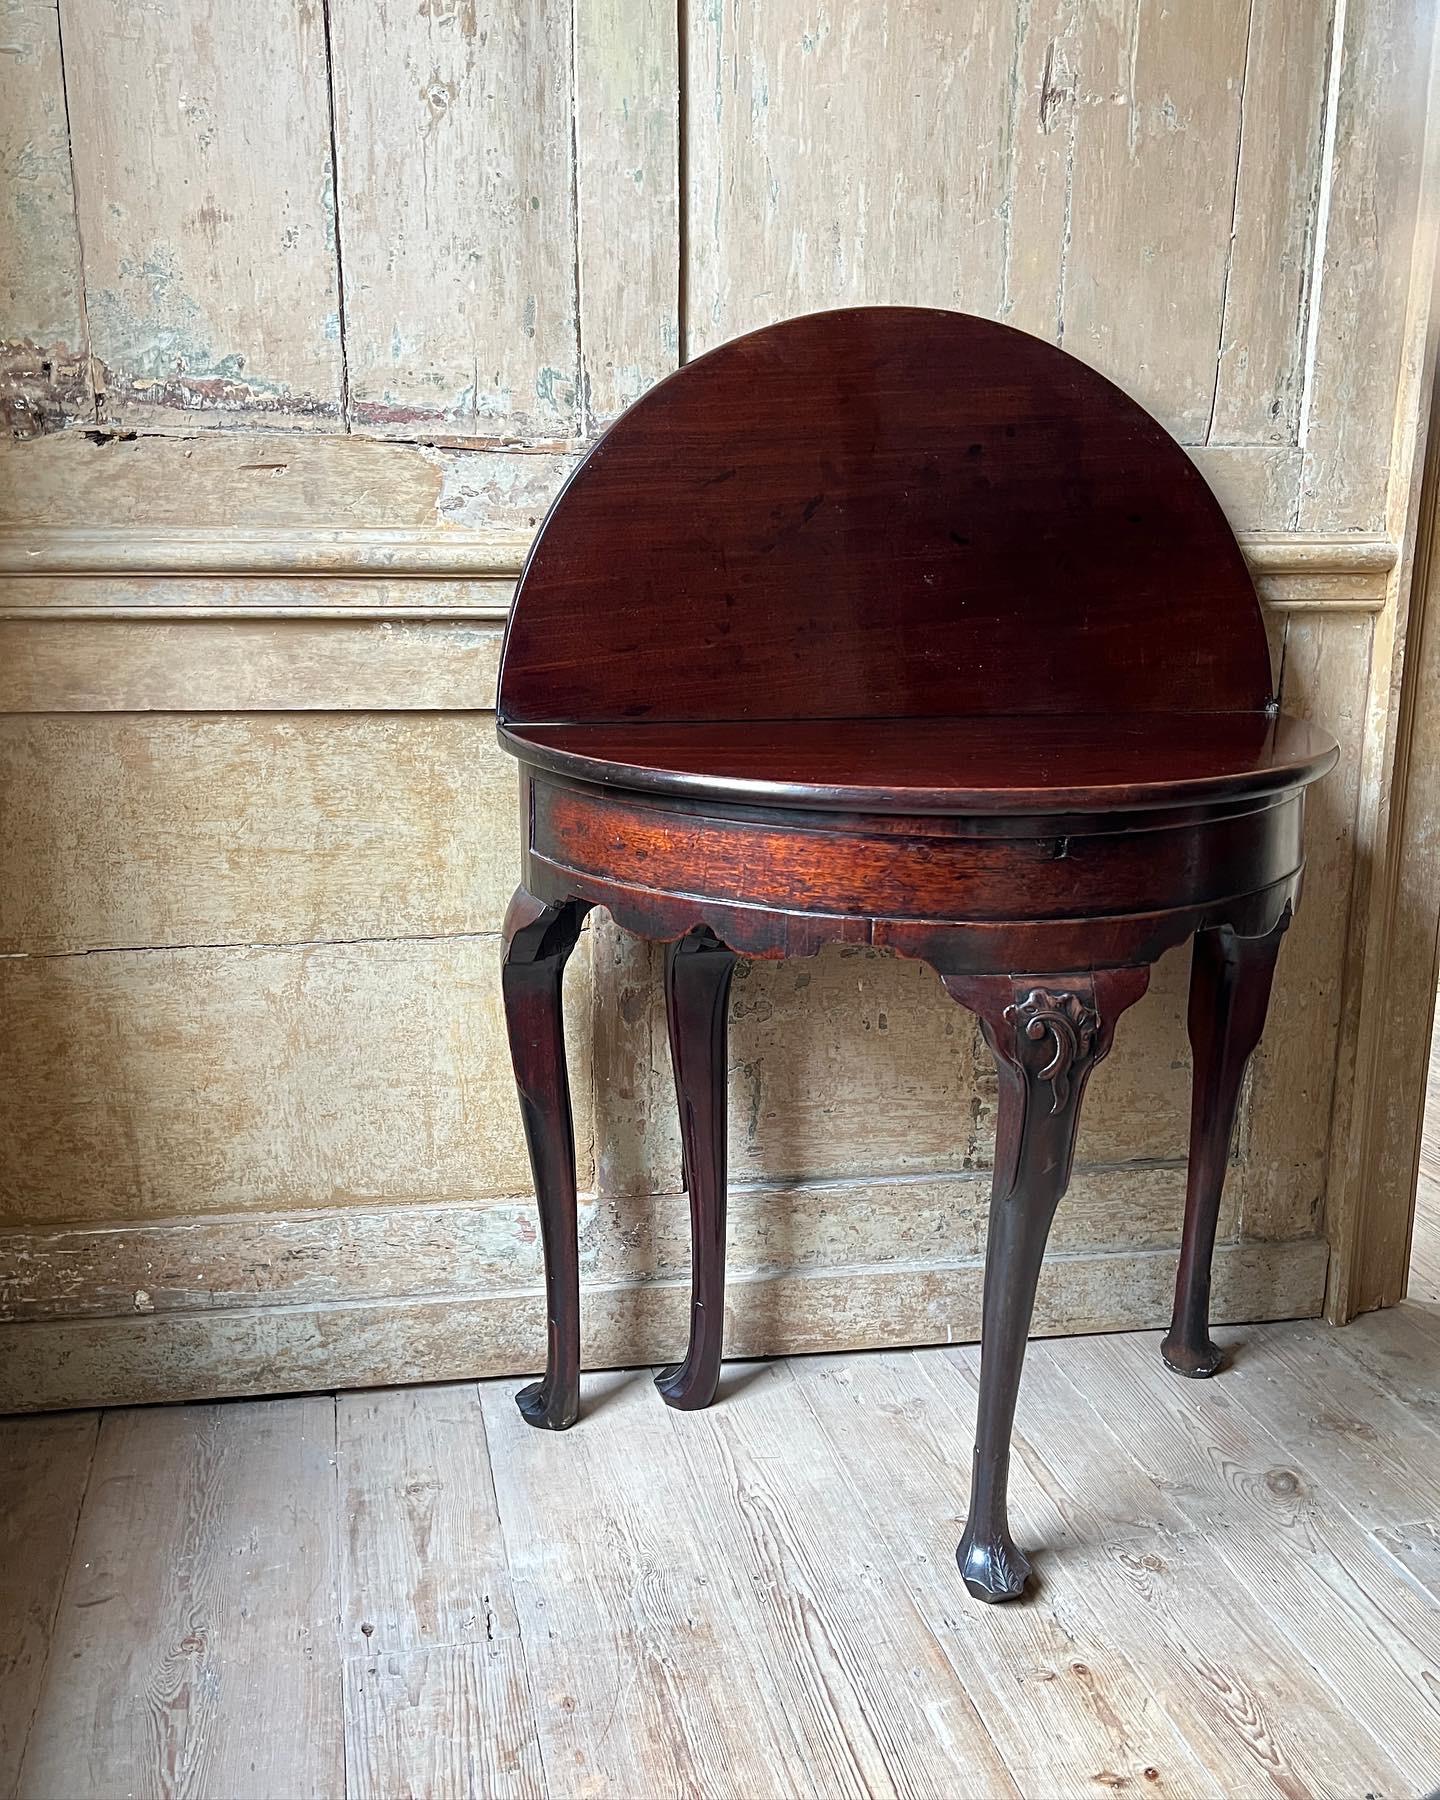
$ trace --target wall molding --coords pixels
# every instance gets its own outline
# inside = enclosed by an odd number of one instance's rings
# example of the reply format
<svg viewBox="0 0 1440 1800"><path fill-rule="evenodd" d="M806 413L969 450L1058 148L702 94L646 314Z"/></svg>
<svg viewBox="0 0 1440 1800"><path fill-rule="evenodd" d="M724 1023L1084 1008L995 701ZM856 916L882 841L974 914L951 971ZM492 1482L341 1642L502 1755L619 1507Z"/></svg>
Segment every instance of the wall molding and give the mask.
<svg viewBox="0 0 1440 1800"><path fill-rule="evenodd" d="M543 1266L533 1192L346 1202L343 1206L285 1205L174 1216L0 1226L0 1324L321 1304L344 1297L380 1300L542 1290ZM935 1244L945 1244L948 1260L974 1259L984 1253L993 1169L979 1162L971 1169L923 1172L877 1171L790 1181L743 1179L730 1183L729 1276L798 1274L823 1265L823 1250L806 1220L842 1219L847 1265L922 1265ZM1186 1185L1183 1157L1137 1159L1080 1166L1049 1242L1050 1256L1094 1251L1114 1217L1129 1221L1135 1248L1177 1252ZM684 1191L602 1193L581 1188L578 1201L581 1270L586 1282L689 1280L691 1221ZM1240 1209L1238 1185L1221 1212L1220 1239L1235 1240ZM809 1255L790 1249L809 1235Z"/></svg>
<svg viewBox="0 0 1440 1800"><path fill-rule="evenodd" d="M372 1299L360 1291L317 1303L101 1318L71 1317L0 1326L0 1409L27 1411L381 1385L397 1380L438 1381L530 1373L544 1360L544 1295L539 1286L498 1292L425 1294ZM805 1272L737 1274L726 1284L726 1355L745 1358L978 1339L984 1258L939 1262L832 1266ZM1169 1320L1176 1251L1166 1248L1047 1255L1037 1297L1033 1335L1054 1335L1160 1327ZM582 1292L585 1368L626 1367L672 1360L684 1347L689 1305L689 1280L589 1282ZM1316 1316L1320 1307L1329 1252L1323 1239L1218 1244L1212 1317L1219 1323Z"/></svg>
<svg viewBox="0 0 1440 1800"><path fill-rule="evenodd" d="M347 527L261 530L227 528L201 529L134 527L45 529L0 526L0 576L178 577L212 575L242 578L282 575L345 578L384 576L414 579L518 576L533 537L533 533L488 533L456 527L378 528Z"/></svg>
<svg viewBox="0 0 1440 1800"><path fill-rule="evenodd" d="M0 619L184 619L309 617L455 619L504 618L508 609L508 585L519 576L533 533L484 533L453 527L242 530L132 527L54 529L0 526ZM1275 611L1383 611L1397 555L1395 543L1377 536L1266 533L1240 536L1262 602ZM329 585L342 584L346 591L331 598Z"/></svg>

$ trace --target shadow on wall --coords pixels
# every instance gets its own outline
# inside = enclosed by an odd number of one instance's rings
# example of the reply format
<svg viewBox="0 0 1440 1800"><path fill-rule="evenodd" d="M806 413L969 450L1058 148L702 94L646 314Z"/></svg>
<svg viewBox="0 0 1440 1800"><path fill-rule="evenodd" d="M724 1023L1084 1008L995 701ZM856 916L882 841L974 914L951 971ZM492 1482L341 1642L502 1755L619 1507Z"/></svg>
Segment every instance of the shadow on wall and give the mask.
<svg viewBox="0 0 1440 1800"><path fill-rule="evenodd" d="M983 1254L995 1125L996 1083L992 1061L972 1016L950 999L929 967L878 951L833 945L814 958L739 964L730 1007L729 1264L732 1275L889 1263L940 1263ZM1127 1015L1112 1056L1096 1073L1087 1101L1074 1182L1051 1235L1054 1250L1179 1247L1190 1062L1184 1022L1189 950L1183 946L1158 964L1150 994ZM664 1016L660 951L631 938L593 914L596 945L596 1162L599 1213L634 1246L635 1273L664 1278L689 1273L689 1235Z"/></svg>

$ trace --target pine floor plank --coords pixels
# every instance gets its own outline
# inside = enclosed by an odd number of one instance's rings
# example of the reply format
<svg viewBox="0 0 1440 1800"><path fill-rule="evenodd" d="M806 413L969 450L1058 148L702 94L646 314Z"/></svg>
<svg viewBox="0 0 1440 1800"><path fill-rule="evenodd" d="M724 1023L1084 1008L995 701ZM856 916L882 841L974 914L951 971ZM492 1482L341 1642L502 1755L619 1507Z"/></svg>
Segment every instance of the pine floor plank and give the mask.
<svg viewBox="0 0 1440 1800"><path fill-rule="evenodd" d="M758 1644L755 1603L724 1558L715 1556L695 1526L688 1468L677 1447L665 1409L645 1372L585 1377L581 1425L560 1435L526 1426L514 1406L515 1383L482 1383L482 1406L545 1769L555 1798L613 1796L617 1800L688 1800L692 1797L823 1800L792 1731L787 1702Z"/></svg>
<svg viewBox="0 0 1440 1800"><path fill-rule="evenodd" d="M478 1388L468 1383L345 1394L336 1399L337 1469L342 1521L341 1615L347 1652L411 1650L493 1641L499 1635L515 1635L516 1626Z"/></svg>
<svg viewBox="0 0 1440 1800"><path fill-rule="evenodd" d="M6 1622L0 1634L0 1795L13 1796L50 1649L52 1632L92 1462L99 1420L97 1412L0 1421L0 1617Z"/></svg>
<svg viewBox="0 0 1440 1800"><path fill-rule="evenodd" d="M1410 1298L1434 1304L1440 1301L1440 1258L1419 1250L1412 1250L1412 1256L1408 1294Z"/></svg>
<svg viewBox="0 0 1440 1800"><path fill-rule="evenodd" d="M1440 1464L1431 1434L1415 1428L1412 1411L1370 1367L1348 1355L1331 1354L1337 1335L1352 1343L1370 1328L1364 1318L1342 1331L1317 1321L1280 1330L1262 1325L1248 1328L1234 1366L1225 1371L1211 1391L1223 1394L1224 1404L1239 1407L1290 1454L1323 1474L1327 1492L1342 1500L1356 1517L1373 1524L1405 1521L1428 1509L1440 1514ZM1434 1372L1440 1378L1440 1347L1437 1343Z"/></svg>
<svg viewBox="0 0 1440 1800"><path fill-rule="evenodd" d="M1225 1760L1209 1769L1177 1728L1147 1672L1136 1667L1121 1635L1108 1630L1107 1610L1091 1579L1072 1588L1063 1580L1049 1581L1026 1603L989 1608L971 1600L959 1580L954 1555L966 1508L974 1417L960 1417L926 1377L924 1356L901 1352L809 1359L794 1364L803 1394L847 1472L867 1536L890 1551L905 1571L912 1596L969 1680L984 1685L984 1720L1025 1794L1090 1793L1118 1787L1156 1795L1218 1795L1243 1791L1227 1783ZM1034 1495L1017 1495L1016 1524L1027 1536ZM1235 1757L1230 1774L1247 1773L1243 1759Z"/></svg>
<svg viewBox="0 0 1440 1800"><path fill-rule="evenodd" d="M875 1532L823 1432L797 1390L796 1364L736 1368L729 1381L744 1383L731 1404L696 1414L670 1414L670 1426L685 1455L691 1501L704 1542L741 1576L802 1755L824 1796L926 1797L967 1791L997 1796L1019 1794L1002 1751L987 1728L993 1686L954 1652L950 1629L937 1633L915 1602L903 1571Z"/></svg>
<svg viewBox="0 0 1440 1800"><path fill-rule="evenodd" d="M1126 1448L1181 1516L1203 1532L1218 1569L1262 1597L1272 1625L1330 1686L1337 1705L1353 1707L1356 1724L1421 1792L1435 1786L1440 1767L1440 1620L1370 1543L1364 1527L1328 1489L1323 1478L1222 1395L1223 1383L1186 1383L1170 1375L1155 1356L1136 1358L1135 1347L1159 1339L1149 1335L1130 1339L1072 1339L1061 1370L1077 1391L1124 1394L1131 1421Z"/></svg>
<svg viewBox="0 0 1440 1800"><path fill-rule="evenodd" d="M1064 1525L1064 1537L1036 1539L1051 1551L1040 1560L1042 1577L1053 1580L1073 1570L1085 1593L1116 1594L1111 1626L1143 1663L1167 1705L1208 1760L1240 1753L1251 1767L1231 1780L1233 1790L1328 1795L1409 1791L1405 1774L1335 1707L1334 1695L1289 1644L1278 1641L1265 1599L1244 1583L1224 1579L1206 1532L1129 1453L1130 1433L1109 1389L1099 1397L1078 1389L1066 1372L1067 1343L1031 1345L1021 1433L1016 1439L1017 1480L1029 1479L1047 1491ZM944 1359L974 1397L977 1372L972 1358L955 1352ZM939 1382L938 1364L927 1359L926 1369Z"/></svg>
<svg viewBox="0 0 1440 1800"><path fill-rule="evenodd" d="M345 1671L346 1729L346 1794L349 1800L480 1800L548 1800L569 1790L547 1786L530 1702L522 1649L518 1637L510 1637L409 1652L391 1650L347 1660Z"/></svg>
<svg viewBox="0 0 1440 1800"><path fill-rule="evenodd" d="M502 1800L545 1800L544 1775L477 1389L473 1383L342 1395L337 1399L337 1466L341 1516L341 1625L347 1655L344 1670L347 1793L355 1797L483 1795Z"/></svg>
<svg viewBox="0 0 1440 1800"><path fill-rule="evenodd" d="M1390 1557L1417 1589L1436 1605L1440 1607L1440 1521L1431 1519L1381 1529L1372 1534L1382 1553Z"/></svg>
<svg viewBox="0 0 1440 1800"><path fill-rule="evenodd" d="M1411 1435L1419 1431L1434 1455L1434 1442L1440 1439L1440 1306L1407 1300L1395 1307L1361 1316L1336 1332L1326 1353L1341 1362L1352 1361L1368 1372L1403 1408Z"/></svg>
<svg viewBox="0 0 1440 1800"><path fill-rule="evenodd" d="M333 1401L327 1398L113 1412L104 1417L18 1789L27 1800L112 1800L119 1794L240 1800L330 1798L343 1790L337 1615Z"/></svg>

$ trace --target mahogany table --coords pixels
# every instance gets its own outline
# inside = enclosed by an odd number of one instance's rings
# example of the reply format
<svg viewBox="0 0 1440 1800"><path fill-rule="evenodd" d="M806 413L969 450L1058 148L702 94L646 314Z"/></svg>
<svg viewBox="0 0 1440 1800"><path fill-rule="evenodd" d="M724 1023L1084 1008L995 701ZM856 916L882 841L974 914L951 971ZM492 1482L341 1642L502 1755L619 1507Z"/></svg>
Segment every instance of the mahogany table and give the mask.
<svg viewBox="0 0 1440 1800"><path fill-rule="evenodd" d="M589 908L604 907L625 930L666 942L665 988L693 1234L692 1328L686 1357L657 1380L672 1407L701 1408L715 1396L722 1350L726 1197L726 1007L736 957L810 955L829 942L871 944L930 963L954 998L975 1012L1000 1070L999 1112L983 1306L981 1388L969 1517L957 1557L967 1588L984 1601L1018 1596L1030 1568L1006 1525L1008 1448L1037 1277L1051 1220L1068 1181L1085 1083L1163 951L1194 936L1189 1019L1195 1082L1183 1246L1165 1361L1182 1376L1212 1375L1221 1361L1208 1332L1210 1265L1239 1086L1264 1021L1276 955L1301 883L1303 792L1338 756L1327 732L1278 714L1260 608L1231 529L1191 461L1142 409L1083 363L1012 328L943 311L870 307L798 318L732 342L686 366L636 403L588 453L551 509L522 574L502 660L498 735L522 766L523 881L506 918L502 988L546 1251L547 1373L518 1397L532 1425L566 1429L578 1414L579 1310L575 1162L561 1011L561 973Z"/></svg>

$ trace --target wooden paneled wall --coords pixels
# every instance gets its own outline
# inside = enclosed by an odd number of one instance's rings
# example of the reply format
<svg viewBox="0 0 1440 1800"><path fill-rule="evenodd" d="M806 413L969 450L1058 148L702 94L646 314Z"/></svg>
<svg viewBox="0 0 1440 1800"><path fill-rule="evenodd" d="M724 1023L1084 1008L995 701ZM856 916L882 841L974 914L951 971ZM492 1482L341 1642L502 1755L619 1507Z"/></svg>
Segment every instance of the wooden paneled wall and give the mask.
<svg viewBox="0 0 1440 1800"><path fill-rule="evenodd" d="M1218 1256L1219 1310L1235 1319L1317 1312L1326 1290L1334 1100L1347 1075L1346 981L1389 697L1371 665L1397 614L1428 321L1427 9L1417 0L1226 0L1214 6L1026 0L821 7L789 1L328 0L0 0L0 386L9 433L0 471L0 1406L47 1406L382 1382L534 1368L544 1345L536 1222L499 1015L497 932L516 868L515 782L491 723L500 630L521 557L548 500L595 431L678 362L757 324L826 305L903 300L974 310L1058 340L1134 392L1189 447L1242 533L1269 616L1284 705L1338 732L1342 767L1313 797L1308 888L1251 1083ZM738 1353L938 1341L976 1333L995 1080L972 1023L922 967L838 950L807 962L741 969L733 999L730 1343ZM687 1229L654 956L599 920L567 977L581 1157L587 1356L593 1364L668 1358L684 1336ZM1161 1323L1179 1242L1188 1066L1184 954L1167 958L1096 1080L1038 1304L1041 1331Z"/></svg>

